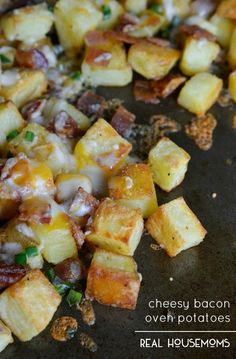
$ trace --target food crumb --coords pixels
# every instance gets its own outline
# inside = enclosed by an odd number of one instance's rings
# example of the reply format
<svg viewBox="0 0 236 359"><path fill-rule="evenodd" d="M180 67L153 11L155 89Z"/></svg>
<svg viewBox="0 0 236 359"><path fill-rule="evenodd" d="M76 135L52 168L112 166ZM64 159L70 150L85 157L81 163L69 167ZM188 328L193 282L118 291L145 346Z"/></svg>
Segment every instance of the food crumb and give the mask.
<svg viewBox="0 0 236 359"><path fill-rule="evenodd" d="M232 165L232 161L233 162L229 157L227 160L226 158L226 164L228 165Z"/></svg>
<svg viewBox="0 0 236 359"><path fill-rule="evenodd" d="M78 324L75 318L67 316L63 316L55 320L50 330L51 335L54 340L61 341L66 341L73 338L78 328Z"/></svg>
<svg viewBox="0 0 236 359"><path fill-rule="evenodd" d="M174 280L173 277L171 277L168 279L172 282Z"/></svg>
<svg viewBox="0 0 236 359"><path fill-rule="evenodd" d="M217 193L212 193L212 197L213 199L217 197Z"/></svg>
<svg viewBox="0 0 236 359"><path fill-rule="evenodd" d="M81 333L79 336L79 338L81 346L82 346L92 352L96 352L98 348L97 345L91 337L84 333Z"/></svg>
<svg viewBox="0 0 236 359"><path fill-rule="evenodd" d="M162 249L160 245L152 243L150 246L152 250L157 251Z"/></svg>

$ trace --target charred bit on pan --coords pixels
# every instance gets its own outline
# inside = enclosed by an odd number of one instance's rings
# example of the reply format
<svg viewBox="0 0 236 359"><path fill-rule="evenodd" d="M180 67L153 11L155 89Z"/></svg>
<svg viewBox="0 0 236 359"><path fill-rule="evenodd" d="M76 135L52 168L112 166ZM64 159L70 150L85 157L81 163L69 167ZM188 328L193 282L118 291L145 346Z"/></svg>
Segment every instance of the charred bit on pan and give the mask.
<svg viewBox="0 0 236 359"><path fill-rule="evenodd" d="M60 341L66 341L73 338L74 337L76 333L78 328L78 324L75 318L67 316L63 316L55 320L50 330L51 335L55 340Z"/></svg>

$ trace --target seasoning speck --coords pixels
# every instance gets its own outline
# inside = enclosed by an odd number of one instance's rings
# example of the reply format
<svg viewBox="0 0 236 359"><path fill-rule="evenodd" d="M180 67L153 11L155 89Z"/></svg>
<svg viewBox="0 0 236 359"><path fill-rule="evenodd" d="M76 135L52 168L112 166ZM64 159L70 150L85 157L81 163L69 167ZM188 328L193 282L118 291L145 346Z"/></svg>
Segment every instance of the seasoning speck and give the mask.
<svg viewBox="0 0 236 359"><path fill-rule="evenodd" d="M213 199L217 197L217 193L212 193L212 197Z"/></svg>
<svg viewBox="0 0 236 359"><path fill-rule="evenodd" d="M168 279L172 282L174 280L173 277L171 277Z"/></svg>

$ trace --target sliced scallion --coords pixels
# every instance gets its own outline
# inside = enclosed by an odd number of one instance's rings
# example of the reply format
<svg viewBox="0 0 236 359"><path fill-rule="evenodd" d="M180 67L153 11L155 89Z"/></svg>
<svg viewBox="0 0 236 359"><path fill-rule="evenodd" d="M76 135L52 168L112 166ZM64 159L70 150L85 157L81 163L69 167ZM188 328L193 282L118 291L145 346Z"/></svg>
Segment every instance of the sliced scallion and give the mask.
<svg viewBox="0 0 236 359"><path fill-rule="evenodd" d="M7 141L9 141L13 139L18 136L19 132L18 130L14 130L10 132L6 137Z"/></svg>
<svg viewBox="0 0 236 359"><path fill-rule="evenodd" d="M35 135L32 131L26 131L25 136L24 135L25 140L27 140L29 142L33 142Z"/></svg>
<svg viewBox="0 0 236 359"><path fill-rule="evenodd" d="M22 252L15 255L15 263L18 265L26 265L27 263L27 257L25 252Z"/></svg>
<svg viewBox="0 0 236 359"><path fill-rule="evenodd" d="M80 303L82 298L82 293L79 292L72 289L71 289L68 294L66 299L70 307L71 306L72 306Z"/></svg>
<svg viewBox="0 0 236 359"><path fill-rule="evenodd" d="M107 20L111 18L112 14L112 12L110 6L106 5L103 5L102 8L103 16L103 20Z"/></svg>
<svg viewBox="0 0 236 359"><path fill-rule="evenodd" d="M37 256L38 254L38 248L36 247L29 247L25 249L26 256L28 257L28 258Z"/></svg>

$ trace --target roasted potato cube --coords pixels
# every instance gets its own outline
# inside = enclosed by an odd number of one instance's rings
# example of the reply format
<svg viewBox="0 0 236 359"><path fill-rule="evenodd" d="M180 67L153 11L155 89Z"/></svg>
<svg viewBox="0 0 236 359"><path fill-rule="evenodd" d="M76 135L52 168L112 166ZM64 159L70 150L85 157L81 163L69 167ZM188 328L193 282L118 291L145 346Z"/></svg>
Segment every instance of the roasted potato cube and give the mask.
<svg viewBox="0 0 236 359"><path fill-rule="evenodd" d="M61 301L61 296L56 291L52 284L48 280L40 270L36 269L30 271L25 277L13 285L7 288L0 296L0 315L3 320L15 335L22 341L27 341L37 335L46 328L58 307Z"/></svg>
<svg viewBox="0 0 236 359"><path fill-rule="evenodd" d="M43 114L45 119L46 119L47 123L50 123L56 115L62 111L67 113L75 122L77 125L79 130L84 131L88 129L90 125L90 121L87 116L85 116L82 112L75 108L76 107L63 100L55 97L51 97L47 102L43 110Z"/></svg>
<svg viewBox="0 0 236 359"><path fill-rule="evenodd" d="M217 32L217 28L215 24L205 19L204 17L200 16L192 16L185 20L187 25L195 25L202 29L206 30L212 34L216 36Z"/></svg>
<svg viewBox="0 0 236 359"><path fill-rule="evenodd" d="M155 183L163 190L168 192L176 187L183 181L185 174L187 170L188 163L191 158L189 154L169 139L164 137L157 144L149 153L148 160L149 165L150 165Z"/></svg>
<svg viewBox="0 0 236 359"><path fill-rule="evenodd" d="M186 82L184 86L181 90L178 99L178 104L190 111L200 116L205 114L212 105L214 104L218 97L222 88L223 83L222 79L221 79L216 76L209 73L204 72L195 75L191 79Z"/></svg>
<svg viewBox="0 0 236 359"><path fill-rule="evenodd" d="M0 147L1 151L3 150L7 143L7 137L12 131L16 130L20 130L24 127L25 123L21 115L16 107L12 102L8 101L7 102L1 103L0 106Z"/></svg>
<svg viewBox="0 0 236 359"><path fill-rule="evenodd" d="M230 43L230 41L234 27L234 25L233 21L224 17L215 14L211 17L210 22L216 26L216 31L215 35L216 35L218 41L222 47L228 48Z"/></svg>
<svg viewBox="0 0 236 359"><path fill-rule="evenodd" d="M102 304L129 309L135 309L140 288L141 276L137 271L137 265L133 258L120 255L99 249L95 252L88 274L86 292L86 296L91 299L94 299Z"/></svg>
<svg viewBox="0 0 236 359"><path fill-rule="evenodd" d="M124 86L132 81L132 70L130 66L127 61L126 51L122 43L114 38L104 35L102 43L94 44L93 42L91 47L87 41L87 46L84 60L81 67L83 76L84 76L85 80L94 86ZM103 35L98 32L93 32L94 36L102 37ZM91 36L91 33L88 35Z"/></svg>
<svg viewBox="0 0 236 359"><path fill-rule="evenodd" d="M55 176L62 172L68 172L72 170L76 169L76 162L74 157L69 151L65 145L60 138L55 134L51 133L44 128L40 124L32 123L27 125L19 135L11 141L9 142L8 147L11 153L15 154L23 152L29 157L45 163L52 171L54 176ZM28 134L30 134L30 141L28 135Z"/></svg>
<svg viewBox="0 0 236 359"><path fill-rule="evenodd" d="M59 203L65 202L73 197L77 191L79 187L82 187L86 192L91 193L92 193L92 185L91 180L87 176L77 173L63 173L59 175L58 175L55 182L57 190L56 194L56 198Z"/></svg>
<svg viewBox="0 0 236 359"><path fill-rule="evenodd" d="M6 38L10 41L21 41L29 43L34 43L43 38L49 31L53 23L54 19L53 15L47 8L47 4L39 4L41 5L30 6L26 6L20 9L16 9L12 12L8 13L2 17L0 24Z"/></svg>
<svg viewBox="0 0 236 359"><path fill-rule="evenodd" d="M140 38L147 37L151 37L155 35L162 26L164 22L163 16L152 11L148 10L146 10L139 19L139 22L135 25L131 26L129 30L127 27L127 30L128 34L134 37Z"/></svg>
<svg viewBox="0 0 236 359"><path fill-rule="evenodd" d="M229 76L229 90L232 97L235 103L236 101L236 71L232 72Z"/></svg>
<svg viewBox="0 0 236 359"><path fill-rule="evenodd" d="M47 81L45 75L42 71L36 70L25 70L17 71L13 70L9 70L5 72L4 82L0 90L0 96L4 97L6 100L10 100L15 103L18 108L22 107L25 103L40 96L46 91L47 87Z"/></svg>
<svg viewBox="0 0 236 359"><path fill-rule="evenodd" d="M143 220L140 210L126 207L113 200L107 199L100 204L97 210L92 224L90 230L91 233L87 235L86 240L90 243L94 244L103 249L109 250L119 254L128 255L132 256L140 241L143 230Z"/></svg>
<svg viewBox="0 0 236 359"><path fill-rule="evenodd" d="M216 12L217 14L223 17L235 20L236 18L236 5L235 0L222 0L224 1L220 1L219 5Z"/></svg>
<svg viewBox="0 0 236 359"><path fill-rule="evenodd" d="M94 2L90 0L59 0L56 4L54 10L55 18L55 22L57 31L61 45L69 52L74 55L78 53L81 49L83 45L86 32L93 30L101 23L103 17L102 13Z"/></svg>
<svg viewBox="0 0 236 359"><path fill-rule="evenodd" d="M228 55L228 61L230 65L233 69L236 69L236 26L233 32L231 37L229 50Z"/></svg>
<svg viewBox="0 0 236 359"><path fill-rule="evenodd" d="M1 352L6 348L8 344L13 343L13 338L11 332L8 327L7 328L1 320L0 321L0 352Z"/></svg>
<svg viewBox="0 0 236 359"><path fill-rule="evenodd" d="M51 170L46 164L42 163L29 159L22 153L15 157L16 158L11 158L7 161L5 167L2 169L0 185L3 200L9 191L9 198L11 198L19 201L30 197L37 196L53 196L55 193L55 187Z"/></svg>
<svg viewBox="0 0 236 359"><path fill-rule="evenodd" d="M144 42L139 42L131 46L130 50L129 48L128 60L134 70L143 76L148 79L160 79L166 76L178 60L180 56L180 52L178 50L166 47L162 47L152 43L143 41Z"/></svg>
<svg viewBox="0 0 236 359"><path fill-rule="evenodd" d="M148 0L124 0L122 1L127 11L135 14L139 14L143 12L147 7Z"/></svg>
<svg viewBox="0 0 236 359"><path fill-rule="evenodd" d="M189 76L193 75L197 73L207 71L210 67L212 63L216 58L219 54L220 48L218 44L212 41L208 41L208 40L204 38L200 39L195 39L189 36L186 41L180 64L180 68L183 73Z"/></svg>
<svg viewBox="0 0 236 359"><path fill-rule="evenodd" d="M124 9L123 7L118 1L114 0L105 0L99 1L101 0L96 0L97 5L100 6L102 5L103 18L101 22L98 26L97 28L102 30L111 29L115 27L119 21L119 17L124 13Z"/></svg>
<svg viewBox="0 0 236 359"><path fill-rule="evenodd" d="M45 259L50 263L56 264L68 258L77 256L76 236L74 224L71 220L57 203L52 200L48 200L51 206L51 218L50 223L39 224L35 223L31 223L30 226L36 237L39 240L43 247L42 254ZM34 200L37 201L37 198Z"/></svg>
<svg viewBox="0 0 236 359"><path fill-rule="evenodd" d="M103 119L99 119L86 133L78 142L75 148L75 153L78 163L78 167L82 173L87 175L91 180L93 184L93 188L96 189L98 184L94 178L100 178L100 182L103 183L105 178L109 176L122 166L125 160L132 148L131 144L120 136L113 128L110 124Z"/></svg>
<svg viewBox="0 0 236 359"><path fill-rule="evenodd" d="M148 165L144 164L131 164L124 167L117 173L109 179L108 185L109 191L109 197L125 206L133 208L139 208L141 211L144 218L148 217L156 210L157 206L157 201L156 194L151 171Z"/></svg>
<svg viewBox="0 0 236 359"><path fill-rule="evenodd" d="M182 251L197 245L202 242L207 232L195 215L188 206L182 197L179 198L159 207L154 214L149 217L146 223L146 227L149 233L168 254L169 256L173 257Z"/></svg>

